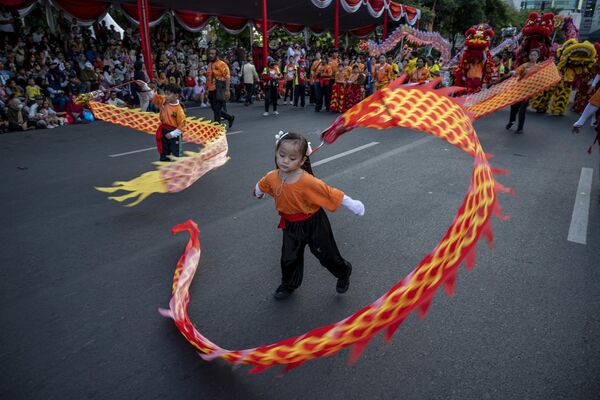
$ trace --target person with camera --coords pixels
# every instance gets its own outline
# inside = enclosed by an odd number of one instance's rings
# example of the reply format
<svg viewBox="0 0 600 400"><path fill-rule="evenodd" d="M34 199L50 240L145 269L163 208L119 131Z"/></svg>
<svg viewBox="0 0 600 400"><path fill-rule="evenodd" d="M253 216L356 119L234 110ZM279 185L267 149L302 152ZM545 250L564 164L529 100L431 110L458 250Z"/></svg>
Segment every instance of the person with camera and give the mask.
<svg viewBox="0 0 600 400"><path fill-rule="evenodd" d="M272 114L277 115L279 114L277 110L277 105L279 82L282 77L282 75L278 66L273 58L269 56L268 59L268 65L263 69L262 78L264 82L265 102L265 111L262 116L269 116L269 105L273 103L273 110Z"/></svg>

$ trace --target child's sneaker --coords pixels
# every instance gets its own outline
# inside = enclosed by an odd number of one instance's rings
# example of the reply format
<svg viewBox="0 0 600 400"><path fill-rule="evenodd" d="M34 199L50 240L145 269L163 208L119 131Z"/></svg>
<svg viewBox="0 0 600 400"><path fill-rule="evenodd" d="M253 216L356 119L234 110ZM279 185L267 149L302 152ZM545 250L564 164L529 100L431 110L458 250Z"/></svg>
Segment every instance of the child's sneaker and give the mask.
<svg viewBox="0 0 600 400"><path fill-rule="evenodd" d="M347 292L350 283L349 279L352 272L352 266L348 263L349 268L348 272L346 276L338 279L336 287L336 291L341 294Z"/></svg>

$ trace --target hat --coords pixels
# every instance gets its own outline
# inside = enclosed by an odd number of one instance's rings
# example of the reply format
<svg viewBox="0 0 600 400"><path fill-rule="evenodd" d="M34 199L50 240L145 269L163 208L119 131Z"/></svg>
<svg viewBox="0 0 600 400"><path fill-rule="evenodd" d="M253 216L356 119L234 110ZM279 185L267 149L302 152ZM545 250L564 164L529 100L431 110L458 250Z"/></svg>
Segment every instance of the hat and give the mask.
<svg viewBox="0 0 600 400"><path fill-rule="evenodd" d="M85 68L89 69L93 69L94 68L92 64L88 61L84 64Z"/></svg>

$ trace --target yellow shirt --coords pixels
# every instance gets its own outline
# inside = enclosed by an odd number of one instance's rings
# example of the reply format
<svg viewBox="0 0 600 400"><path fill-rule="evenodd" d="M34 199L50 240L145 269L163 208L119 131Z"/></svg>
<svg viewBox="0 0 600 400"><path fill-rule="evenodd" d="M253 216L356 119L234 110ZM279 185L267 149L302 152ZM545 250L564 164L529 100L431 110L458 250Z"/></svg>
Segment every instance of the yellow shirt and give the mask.
<svg viewBox="0 0 600 400"><path fill-rule="evenodd" d="M32 86L27 85L29 86L26 86L26 96L28 100L34 100L36 96L38 96L42 95L40 88L36 85Z"/></svg>
<svg viewBox="0 0 600 400"><path fill-rule="evenodd" d="M277 211L286 214L311 214L317 212L320 208L324 208L330 211L335 211L340 206L343 199L344 193L336 188L331 187L319 179L308 173L304 172L298 180L292 184L282 183L278 169L268 172L259 182L258 185L260 190L274 198Z"/></svg>

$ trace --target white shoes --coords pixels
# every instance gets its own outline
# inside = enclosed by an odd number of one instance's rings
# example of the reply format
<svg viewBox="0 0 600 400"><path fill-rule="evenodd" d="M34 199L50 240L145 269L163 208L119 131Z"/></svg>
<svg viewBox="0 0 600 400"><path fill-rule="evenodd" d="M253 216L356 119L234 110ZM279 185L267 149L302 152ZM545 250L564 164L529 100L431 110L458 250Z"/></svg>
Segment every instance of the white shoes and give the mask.
<svg viewBox="0 0 600 400"><path fill-rule="evenodd" d="M264 112L263 115L263 116L267 116L270 114L268 112Z"/></svg>
<svg viewBox="0 0 600 400"><path fill-rule="evenodd" d="M277 111L275 111L271 114L275 115L279 115L279 112Z"/></svg>

